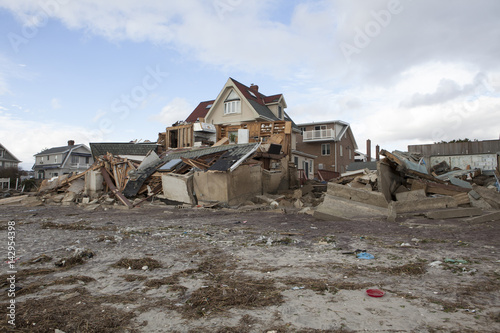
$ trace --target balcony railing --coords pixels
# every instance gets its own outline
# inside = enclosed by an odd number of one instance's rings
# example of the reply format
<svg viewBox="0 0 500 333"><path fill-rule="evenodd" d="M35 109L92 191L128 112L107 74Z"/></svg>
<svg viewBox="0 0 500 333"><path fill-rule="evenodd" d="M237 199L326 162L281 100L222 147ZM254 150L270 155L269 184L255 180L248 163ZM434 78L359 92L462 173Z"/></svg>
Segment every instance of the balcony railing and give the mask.
<svg viewBox="0 0 500 333"><path fill-rule="evenodd" d="M334 133L334 129L321 129L323 130L318 130L304 131L303 134L303 141L327 140L331 140L335 139Z"/></svg>

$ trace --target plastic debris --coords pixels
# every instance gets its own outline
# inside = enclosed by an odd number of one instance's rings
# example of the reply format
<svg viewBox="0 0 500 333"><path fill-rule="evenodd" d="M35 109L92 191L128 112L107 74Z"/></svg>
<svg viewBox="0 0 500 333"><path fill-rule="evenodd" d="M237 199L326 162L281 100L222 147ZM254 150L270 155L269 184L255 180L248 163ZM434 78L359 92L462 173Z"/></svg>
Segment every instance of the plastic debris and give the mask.
<svg viewBox="0 0 500 333"><path fill-rule="evenodd" d="M377 289L370 289L366 290L366 292L369 296L374 297L380 297L384 296L385 292L381 290Z"/></svg>
<svg viewBox="0 0 500 333"><path fill-rule="evenodd" d="M360 252L362 253L358 253L357 256L358 259L372 259L376 258L371 254L366 252Z"/></svg>
<svg viewBox="0 0 500 333"><path fill-rule="evenodd" d="M446 258L448 259L444 259L444 262L448 263L461 264L465 264L469 263L465 260L453 259Z"/></svg>
<svg viewBox="0 0 500 333"><path fill-rule="evenodd" d="M429 265L429 266L434 267L438 267L443 263L440 261L433 261L435 262L431 262Z"/></svg>

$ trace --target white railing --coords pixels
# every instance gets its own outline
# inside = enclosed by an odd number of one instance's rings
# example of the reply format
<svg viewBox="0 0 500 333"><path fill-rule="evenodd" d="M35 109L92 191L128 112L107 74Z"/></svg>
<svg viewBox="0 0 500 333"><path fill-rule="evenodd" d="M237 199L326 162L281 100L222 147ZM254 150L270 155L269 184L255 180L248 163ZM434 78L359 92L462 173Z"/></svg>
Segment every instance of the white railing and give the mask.
<svg viewBox="0 0 500 333"><path fill-rule="evenodd" d="M303 141L325 140L332 140L335 138L333 129L321 129L323 130L319 130L305 131L303 133Z"/></svg>

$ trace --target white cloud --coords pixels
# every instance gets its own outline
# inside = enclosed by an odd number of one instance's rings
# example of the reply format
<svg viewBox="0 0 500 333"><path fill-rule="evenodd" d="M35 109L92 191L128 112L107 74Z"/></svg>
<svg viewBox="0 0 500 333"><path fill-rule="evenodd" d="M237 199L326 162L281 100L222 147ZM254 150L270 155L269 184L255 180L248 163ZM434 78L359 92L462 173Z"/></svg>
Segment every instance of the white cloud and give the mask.
<svg viewBox="0 0 500 333"><path fill-rule="evenodd" d="M23 162L21 165L25 170L30 170L34 163L34 159L33 155L46 148L65 146L68 140L76 140L74 142L89 145L89 142L98 142L103 141L103 136L100 132L87 128L59 123L47 123L22 119L14 116L0 113L0 142L19 159Z"/></svg>
<svg viewBox="0 0 500 333"><path fill-rule="evenodd" d="M155 115L151 116L149 120L153 121L158 122L168 127L177 121L181 120L185 120L194 109L192 105L183 98L174 98L169 104L163 107L160 113Z"/></svg>
<svg viewBox="0 0 500 333"><path fill-rule="evenodd" d="M51 107L55 110L60 109L61 107L61 103L59 99L57 98L53 98L51 101Z"/></svg>
<svg viewBox="0 0 500 333"><path fill-rule="evenodd" d="M479 139L489 139L498 137L500 73L500 43L495 42L500 34L500 24L497 15L500 11L500 2L495 0L476 2L457 0L453 2L394 0L353 1L327 0L286 2L286 6L294 6L289 17L278 21L274 19L284 2L276 0L255 1L227 1L224 9L214 7L214 2L197 0L173 1L96 0L72 1L52 0L57 5L46 12L72 29L78 29L89 35L103 36L112 41L146 41L169 46L185 56L222 69L227 72L236 71L271 76L283 85L290 116L297 122L339 119L350 122L361 149L363 141L369 138L383 146L404 149L409 143L454 139L466 136ZM185 119L193 109L185 99L177 98L150 119L168 126L178 120ZM0 0L0 6L9 9L25 22L29 22L31 16L44 11L37 1L26 0ZM348 44L357 49L347 60L340 46ZM6 91L5 75L0 74L0 94ZM102 120L103 114L98 113L93 121Z"/></svg>

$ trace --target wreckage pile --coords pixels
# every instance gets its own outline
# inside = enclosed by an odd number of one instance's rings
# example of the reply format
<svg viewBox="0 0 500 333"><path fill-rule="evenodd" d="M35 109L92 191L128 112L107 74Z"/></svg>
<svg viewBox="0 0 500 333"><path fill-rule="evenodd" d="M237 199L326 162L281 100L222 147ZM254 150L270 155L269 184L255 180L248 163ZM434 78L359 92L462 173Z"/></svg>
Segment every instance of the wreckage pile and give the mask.
<svg viewBox="0 0 500 333"><path fill-rule="evenodd" d="M500 212L490 212L500 210L499 175L498 168L493 176L484 175L480 169L452 170L444 163L431 167L429 172L422 157L417 154L397 151L391 153L384 150L380 152L385 158L377 163L377 171L371 171L367 169L348 172L329 182L311 182L301 187L298 182L297 170L277 144L248 143L235 145L221 144L206 148L170 149L158 155L152 150L144 158L123 157L109 153L97 157L95 163L85 172L75 175L64 175L52 180L43 182L37 196L44 203L53 203L67 205L81 204L95 209L103 205L117 205L132 208L140 205L147 200L185 207L235 207L246 209L279 209L311 214L318 218L329 220L368 218L386 218L391 221L404 214L420 214L432 219L474 217L474 221L486 221L500 218ZM0 200L0 205L19 202L29 196L22 196ZM30 196L29 205L42 204Z"/></svg>
<svg viewBox="0 0 500 333"><path fill-rule="evenodd" d="M444 164L434 167L428 172L421 156L399 151L389 152L382 149L381 154L386 158L377 163L377 171L371 171L367 169L346 173L334 182L329 183L327 192L323 202L314 213L314 217L330 220L334 219L383 218L393 221L401 214L422 214L431 219L439 219L469 217L477 216L472 220L477 222L500 219L500 212L485 215L485 211L500 210L499 175L498 167L494 175L490 177L483 175L479 169L456 170L449 170Z"/></svg>
<svg viewBox="0 0 500 333"><path fill-rule="evenodd" d="M96 157L93 165L83 173L72 175L63 175L51 180L44 180L38 192L39 204L48 203L68 205L79 204L96 208L102 205L116 205L133 208L149 200L161 201L167 204L190 207L240 207L269 208L294 209L308 211L306 208L318 205L321 201L321 194L317 187L311 185L298 189L297 171L293 163L289 163L287 155L282 152L282 146L274 143L225 144L221 142L211 147L170 149L157 156L153 149L144 157L122 156L109 153ZM12 203L19 202L23 198L16 198ZM30 203L36 205L37 201Z"/></svg>

